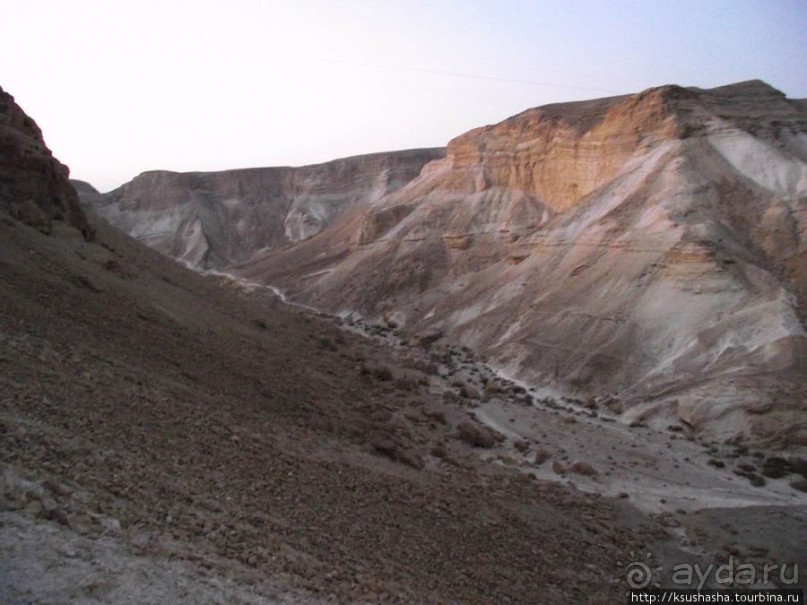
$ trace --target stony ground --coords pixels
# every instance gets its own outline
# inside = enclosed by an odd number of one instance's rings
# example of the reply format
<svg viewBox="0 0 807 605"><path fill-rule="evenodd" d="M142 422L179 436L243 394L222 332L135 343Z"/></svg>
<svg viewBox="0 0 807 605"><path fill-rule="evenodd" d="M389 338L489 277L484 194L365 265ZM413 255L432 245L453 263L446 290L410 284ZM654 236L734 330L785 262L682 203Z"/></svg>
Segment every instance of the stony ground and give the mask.
<svg viewBox="0 0 807 605"><path fill-rule="evenodd" d="M291 309L268 296L245 293L223 279L195 275L99 223L96 242L86 243L70 228L60 227L49 237L4 217L0 224L0 444L3 483L0 501L0 601L11 603L107 602L348 603L615 603L625 590L620 567L631 555L652 548L672 559L681 555L681 534L687 535L689 552L710 555L763 539L731 532L748 518L644 512L628 498L612 498L562 482L538 481L519 466L485 461L515 447L513 438L503 441L482 422L459 383L448 396L439 370L334 325L331 320ZM797 550L777 551L773 545L786 533L798 540L806 532L803 512L794 504L770 524L769 540L749 553L758 559L805 555Z"/></svg>

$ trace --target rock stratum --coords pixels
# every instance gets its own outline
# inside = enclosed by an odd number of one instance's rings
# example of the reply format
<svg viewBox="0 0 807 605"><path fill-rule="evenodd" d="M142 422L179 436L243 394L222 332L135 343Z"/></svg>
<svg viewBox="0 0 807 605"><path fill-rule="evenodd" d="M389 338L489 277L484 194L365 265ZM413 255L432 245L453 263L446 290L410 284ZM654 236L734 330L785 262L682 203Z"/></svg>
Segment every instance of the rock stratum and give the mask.
<svg viewBox="0 0 807 605"><path fill-rule="evenodd" d="M388 153L381 153L341 159L313 166L244 169L207 173L178 173L166 171L147 172L108 194L100 195L88 183L74 182L83 199L96 213L141 241L196 268L221 269L249 259L257 252L282 248L313 236L352 208L371 206L384 196L400 188L418 175L423 165L446 154L444 149L419 149Z"/></svg>
<svg viewBox="0 0 807 605"><path fill-rule="evenodd" d="M26 115L11 96L0 87L0 156L3 160L0 164L0 209L15 218L46 233L50 233L55 220L79 229L86 238L91 238L92 234L76 193L67 180L69 169L54 158L44 141L41 131L33 119Z"/></svg>
<svg viewBox="0 0 807 605"><path fill-rule="evenodd" d="M743 439L781 445L807 444L804 410L807 365L805 228L807 221L807 113L802 102L791 100L761 81L751 81L708 90L667 85L632 95L540 107L457 137L448 144L447 155L425 165L418 177L368 204L354 198L319 231L288 246L251 250L228 258L250 258L222 268L245 279L282 287L291 298L340 314L355 313L393 323L404 333L443 335L477 351L511 377L606 402L628 422L644 421L662 427L681 420L703 439ZM108 196L105 216L137 237L142 227L116 217L136 202L126 194L139 179ZM274 219L253 218L244 228L286 233L288 220L277 214ZM167 221L185 206L170 204L156 215ZM223 239L243 245L241 231L232 228ZM160 198L148 205L159 211ZM187 253L169 252L188 261Z"/></svg>

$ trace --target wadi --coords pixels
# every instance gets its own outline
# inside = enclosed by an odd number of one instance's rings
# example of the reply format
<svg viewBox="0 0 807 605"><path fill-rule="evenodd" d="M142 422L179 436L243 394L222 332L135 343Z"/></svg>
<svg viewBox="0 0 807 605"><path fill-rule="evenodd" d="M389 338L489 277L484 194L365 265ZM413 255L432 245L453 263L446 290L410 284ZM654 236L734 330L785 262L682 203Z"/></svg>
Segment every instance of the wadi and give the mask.
<svg viewBox="0 0 807 605"><path fill-rule="evenodd" d="M807 582L807 234L807 101L791 99L760 80L707 89L669 85L627 95L539 107L454 137L445 147L375 153L315 165L182 173L154 169L105 194L70 175L45 144L46 136L8 93L0 91L0 437L0 601L11 603L616 603L631 587L738 586L740 578L681 576L681 568L761 570L786 564L786 573L764 575L755 588L803 588ZM640 563L650 574L640 586L628 572Z"/></svg>

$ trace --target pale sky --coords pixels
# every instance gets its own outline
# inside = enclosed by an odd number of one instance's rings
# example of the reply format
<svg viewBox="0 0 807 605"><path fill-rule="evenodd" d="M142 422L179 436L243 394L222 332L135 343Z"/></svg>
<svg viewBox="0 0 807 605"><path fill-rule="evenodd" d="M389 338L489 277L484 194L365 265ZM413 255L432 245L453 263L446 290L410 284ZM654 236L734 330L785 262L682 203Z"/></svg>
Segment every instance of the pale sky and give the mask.
<svg viewBox="0 0 807 605"><path fill-rule="evenodd" d="M183 171L308 164L363 153L442 145L463 132L545 103L629 93L664 84L710 87L759 77L794 98L807 97L807 0L639 0L635 1L443 0L95 0L0 0L0 83L38 123L56 156L71 167L72 175L107 191L151 168Z"/></svg>

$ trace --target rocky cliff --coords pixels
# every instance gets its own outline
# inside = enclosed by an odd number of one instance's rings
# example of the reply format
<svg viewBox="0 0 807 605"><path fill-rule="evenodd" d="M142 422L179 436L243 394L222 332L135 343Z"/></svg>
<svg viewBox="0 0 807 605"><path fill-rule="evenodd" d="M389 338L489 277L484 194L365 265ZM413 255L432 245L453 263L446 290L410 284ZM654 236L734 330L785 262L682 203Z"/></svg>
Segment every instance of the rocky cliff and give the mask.
<svg viewBox="0 0 807 605"><path fill-rule="evenodd" d="M0 88L0 211L10 213L14 218L49 234L55 219L78 229L85 238L90 238L92 234L76 193L67 180L68 168L55 159L46 145L39 127L16 103L13 97Z"/></svg>
<svg viewBox="0 0 807 605"><path fill-rule="evenodd" d="M425 163L445 155L444 149L420 149L353 157L300 168L261 168L202 173L146 172L109 194L98 194L85 184L78 184L84 203L115 225L147 244L194 267L223 269L235 263L245 261L258 251L278 249L311 237L355 206L369 207L382 197L398 189L417 176Z"/></svg>
<svg viewBox="0 0 807 605"><path fill-rule="evenodd" d="M447 157L427 164L419 178L368 207L355 206L317 236L284 250L265 251L236 271L247 278L283 286L295 298L340 313L356 312L390 320L409 332L437 331L473 348L511 375L607 402L627 420L645 420L661 426L679 419L706 438L728 439L743 435L779 442L807 443L804 412L807 341L805 334L807 191L807 115L803 106L760 81L751 81L709 90L664 86L633 95L532 109L496 125L476 129L449 142Z"/></svg>

